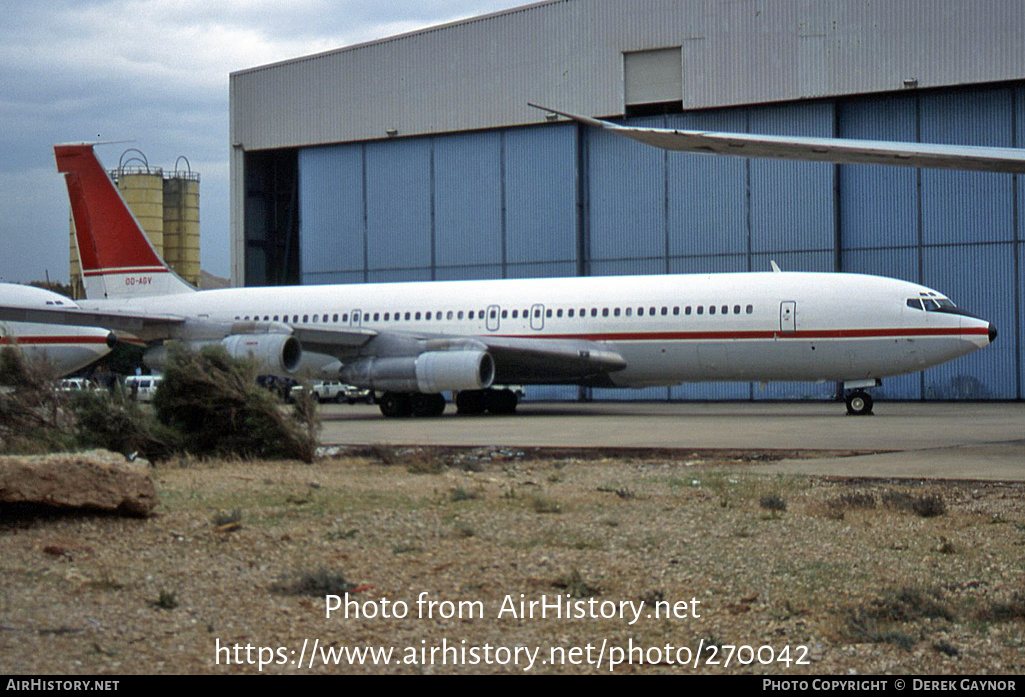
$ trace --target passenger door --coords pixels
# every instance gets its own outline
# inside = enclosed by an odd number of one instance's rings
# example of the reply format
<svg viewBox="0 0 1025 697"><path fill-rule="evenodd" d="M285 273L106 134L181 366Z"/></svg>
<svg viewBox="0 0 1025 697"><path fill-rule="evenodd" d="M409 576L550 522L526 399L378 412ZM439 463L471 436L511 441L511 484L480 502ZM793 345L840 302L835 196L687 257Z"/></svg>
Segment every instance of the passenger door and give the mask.
<svg viewBox="0 0 1025 697"><path fill-rule="evenodd" d="M782 301L780 307L780 331L783 333L792 333L796 332L796 301Z"/></svg>

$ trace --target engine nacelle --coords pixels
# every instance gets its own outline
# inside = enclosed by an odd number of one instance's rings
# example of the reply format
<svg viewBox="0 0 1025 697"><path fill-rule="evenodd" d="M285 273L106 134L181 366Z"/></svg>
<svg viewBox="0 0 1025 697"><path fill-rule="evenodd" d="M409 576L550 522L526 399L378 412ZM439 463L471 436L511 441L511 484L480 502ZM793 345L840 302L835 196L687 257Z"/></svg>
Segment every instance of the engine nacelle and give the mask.
<svg viewBox="0 0 1025 697"><path fill-rule="evenodd" d="M231 357L241 359L251 359L257 361L263 372L276 375L291 374L297 369L302 357L302 351L300 343L293 335L279 334L236 334L228 336L219 342ZM163 371L167 361L167 348L163 345L145 352L144 361L148 367ZM218 343L213 341L188 342L188 346L195 350Z"/></svg>
<svg viewBox="0 0 1025 697"><path fill-rule="evenodd" d="M485 351L429 351L414 357L377 358L364 359L347 365L340 371L340 380L365 389L394 392L418 392L430 394L453 390L477 390L489 388L495 377L494 359Z"/></svg>

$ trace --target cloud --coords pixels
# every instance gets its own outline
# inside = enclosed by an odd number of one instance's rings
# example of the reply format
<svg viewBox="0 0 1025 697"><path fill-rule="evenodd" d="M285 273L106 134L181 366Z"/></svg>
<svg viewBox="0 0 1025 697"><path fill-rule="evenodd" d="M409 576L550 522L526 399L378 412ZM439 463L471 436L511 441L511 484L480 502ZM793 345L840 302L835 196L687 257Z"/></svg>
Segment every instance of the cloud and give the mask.
<svg viewBox="0 0 1025 697"><path fill-rule="evenodd" d="M396 0L294 0L288 3L272 0L6 0L0 34L0 178L5 193L0 198L0 245L21 250L23 236L46 241L38 254L0 256L0 275L8 280L34 281L46 272L67 278L67 204L62 182L54 167L51 146L57 142L131 139L131 145L105 147L99 153L106 166L116 166L120 148L136 147L144 151L152 164L170 169L179 154L185 154L203 178L201 187L203 263L220 276L229 274L228 187L228 75L232 72L389 36L521 4L510 0L448 0L415 4Z"/></svg>

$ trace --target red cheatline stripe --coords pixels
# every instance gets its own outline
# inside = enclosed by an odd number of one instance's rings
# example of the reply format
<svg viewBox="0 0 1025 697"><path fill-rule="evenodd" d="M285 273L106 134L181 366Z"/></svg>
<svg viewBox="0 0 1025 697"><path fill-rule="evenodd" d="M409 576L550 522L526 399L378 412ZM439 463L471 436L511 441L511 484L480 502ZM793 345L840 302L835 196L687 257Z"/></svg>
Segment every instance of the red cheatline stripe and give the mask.
<svg viewBox="0 0 1025 697"><path fill-rule="evenodd" d="M638 332L575 334L538 334L498 335L509 338L574 339L596 341L647 341L728 340L779 339L831 339L854 338L887 338L941 336L988 335L988 327L946 328L808 330L792 332L770 331L675 332Z"/></svg>
<svg viewBox="0 0 1025 697"><path fill-rule="evenodd" d="M22 346L40 344L106 344L107 340L105 336L18 336L14 342L7 336L0 338L0 345L8 345L14 343Z"/></svg>
<svg viewBox="0 0 1025 697"><path fill-rule="evenodd" d="M86 270L83 274L87 276L129 274L167 273L168 269L161 267L140 267L136 268L112 268L93 270Z"/></svg>

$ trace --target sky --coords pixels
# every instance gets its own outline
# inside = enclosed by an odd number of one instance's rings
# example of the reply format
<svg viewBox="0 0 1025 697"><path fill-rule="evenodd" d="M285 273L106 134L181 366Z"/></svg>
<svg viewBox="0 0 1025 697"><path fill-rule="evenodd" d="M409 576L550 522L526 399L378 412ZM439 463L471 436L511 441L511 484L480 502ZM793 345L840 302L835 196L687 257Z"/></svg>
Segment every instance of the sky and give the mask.
<svg viewBox="0 0 1025 697"><path fill-rule="evenodd" d="M229 215L229 120L228 79L231 72L404 33L429 26L527 4L528 0L434 0L426 3L389 0L27 0L3 0L0 19L0 281L68 280L69 208L63 178L56 171L51 145L62 142L131 141L97 147L97 154L108 169L116 168L126 149L135 148L143 152L150 165L173 171L181 154L201 177L201 262L203 269L225 278L230 274Z"/></svg>

